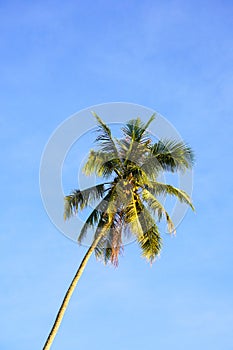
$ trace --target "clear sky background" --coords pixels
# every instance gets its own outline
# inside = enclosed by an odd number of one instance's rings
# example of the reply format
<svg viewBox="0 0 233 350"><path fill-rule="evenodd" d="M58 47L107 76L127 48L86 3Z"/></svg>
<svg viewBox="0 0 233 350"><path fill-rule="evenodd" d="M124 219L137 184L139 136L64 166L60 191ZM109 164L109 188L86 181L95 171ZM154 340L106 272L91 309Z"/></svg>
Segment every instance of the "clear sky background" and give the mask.
<svg viewBox="0 0 233 350"><path fill-rule="evenodd" d="M123 350L148 348L164 350L233 349L233 290L232 177L233 47L232 30L233 1L136 1L24 1L0 1L0 64L1 198L1 225L0 246L1 272L0 307L1 311L0 332L0 350L34 350L42 348L64 294L85 252L85 248L64 237L51 223L42 205L39 187L39 166L43 149L51 133L64 119L83 108L108 101L122 101L140 104L156 110L166 117L195 150L196 158L193 199L196 209L196 215L189 211L177 231L177 238L164 237L164 246L160 259L151 267L141 258L136 243L126 247L118 269L104 266L92 258L74 294L52 349L101 349Z"/></svg>

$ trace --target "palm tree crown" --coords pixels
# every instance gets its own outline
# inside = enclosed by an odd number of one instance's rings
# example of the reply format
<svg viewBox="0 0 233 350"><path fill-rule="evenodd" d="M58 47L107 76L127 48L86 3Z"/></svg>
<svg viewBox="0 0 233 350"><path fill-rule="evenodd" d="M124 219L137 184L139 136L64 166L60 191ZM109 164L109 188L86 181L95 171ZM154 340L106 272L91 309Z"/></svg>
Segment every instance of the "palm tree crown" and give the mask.
<svg viewBox="0 0 233 350"><path fill-rule="evenodd" d="M98 149L90 151L88 159L83 170L86 175L95 174L101 178L103 182L93 187L82 190L75 190L69 195L65 197L65 206L64 215L65 219L77 214L78 211L91 206L95 206L85 221L78 238L78 242L82 243L89 228L94 230L93 240L82 261L67 291L57 314L55 321L44 345L43 350L49 350L60 326L69 301L91 255L95 251L96 256L105 262L109 262L117 266L119 255L123 248L123 240L125 235L132 234L136 237L143 254L151 263L159 253L161 248L161 239L157 222L165 218L170 233L175 232L175 227L168 213L158 199L159 195L170 195L174 196L194 209L189 196L182 190L173 186L158 181L159 173L166 171L175 172L180 170L184 171L193 165L193 151L184 143L171 140L162 140L153 143L147 128L154 119L154 114L147 123L143 123L139 118L131 120L122 128L123 138L119 139L113 138L110 128L95 114L98 126L96 142Z"/></svg>
<svg viewBox="0 0 233 350"><path fill-rule="evenodd" d="M110 128L94 113L98 125L96 141L97 149L89 151L89 156L83 170L86 175L95 174L103 179L103 183L83 190L75 190L69 195L65 197L65 208L64 215L65 219L77 214L78 211L90 206L94 207L83 226L78 238L78 242L82 243L89 228L94 229L94 241L99 236L100 238L95 248L95 255L106 263L118 264L118 257L123 248L123 239L125 235L133 234L141 247L142 255L152 263L161 250L161 237L157 223L163 218L166 220L169 233L175 233L175 227L168 213L158 199L159 195L168 195L175 196L178 200L187 204L194 209L190 198L186 192L171 185L159 182L157 177L163 172L168 171L172 172L183 171L193 166L194 157L191 148L184 143L173 140L161 140L153 142L148 131L148 127L155 118L154 114L146 124L138 118L129 121L122 128L123 137L118 139L113 137Z"/></svg>

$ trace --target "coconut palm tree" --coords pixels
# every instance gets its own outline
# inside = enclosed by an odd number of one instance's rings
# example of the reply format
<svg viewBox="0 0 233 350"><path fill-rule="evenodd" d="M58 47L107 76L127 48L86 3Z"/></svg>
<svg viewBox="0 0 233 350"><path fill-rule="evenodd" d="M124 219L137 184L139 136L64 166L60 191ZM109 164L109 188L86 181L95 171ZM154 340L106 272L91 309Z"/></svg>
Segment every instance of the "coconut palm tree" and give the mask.
<svg viewBox="0 0 233 350"><path fill-rule="evenodd" d="M119 256L123 249L123 238L129 234L134 235L140 246L143 256L152 263L161 250L161 238L158 223L161 219L165 219L170 233L175 233L175 227L170 216L157 196L166 195L175 196L179 201L185 203L194 209L190 198L186 192L169 184L159 182L158 177L161 173L168 171L172 172L183 171L192 167L194 157L191 148L182 142L171 140L161 140L154 142L148 131L148 127L155 118L154 114L145 124L139 118L128 121L122 128L123 138L113 138L110 128L94 113L97 123L97 136L96 141L97 149L90 151L88 159L83 169L86 175L96 174L103 182L95 186L82 190L76 190L65 197L64 219L68 219L83 209L92 206L92 209L83 226L77 241L82 244L89 230L93 229L93 241L82 261L69 287L43 349L49 349L58 330L69 301L77 283L93 251L97 258L102 260L105 264L109 263L117 266Z"/></svg>

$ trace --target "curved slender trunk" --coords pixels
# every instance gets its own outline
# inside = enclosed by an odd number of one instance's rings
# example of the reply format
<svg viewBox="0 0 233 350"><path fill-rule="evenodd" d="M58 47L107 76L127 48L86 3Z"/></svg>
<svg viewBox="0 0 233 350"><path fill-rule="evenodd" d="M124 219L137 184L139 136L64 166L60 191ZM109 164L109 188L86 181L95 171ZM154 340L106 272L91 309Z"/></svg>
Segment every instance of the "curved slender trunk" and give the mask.
<svg viewBox="0 0 233 350"><path fill-rule="evenodd" d="M93 251L102 237L104 235L100 234L93 242L91 246L88 250L83 259L71 283L62 302L56 318L50 333L43 348L43 350L49 350L57 333L61 323L70 299L77 284Z"/></svg>

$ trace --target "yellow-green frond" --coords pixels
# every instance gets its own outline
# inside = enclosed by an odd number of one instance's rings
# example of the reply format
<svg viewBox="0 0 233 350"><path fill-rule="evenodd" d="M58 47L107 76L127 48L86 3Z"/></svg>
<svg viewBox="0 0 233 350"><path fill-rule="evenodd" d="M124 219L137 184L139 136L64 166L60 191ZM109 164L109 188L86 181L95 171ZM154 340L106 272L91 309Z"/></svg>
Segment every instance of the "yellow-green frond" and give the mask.
<svg viewBox="0 0 233 350"><path fill-rule="evenodd" d="M161 195L159 194L165 195L169 195L174 196L181 202L188 204L192 209L192 210L196 210L195 209L189 196L185 191L175 187L171 185L158 182L153 182L152 185L154 186L146 188L150 191L150 192L156 195Z"/></svg>
<svg viewBox="0 0 233 350"><path fill-rule="evenodd" d="M167 223L168 232L171 233L176 233L175 226L171 218L163 206L153 194L146 189L143 189L142 192L142 197L144 201L148 204L150 209L158 216L158 218L159 221L162 219L163 215Z"/></svg>
<svg viewBox="0 0 233 350"><path fill-rule="evenodd" d="M75 190L69 195L64 198L65 203L64 204L64 218L65 220L72 216L72 215L76 215L79 209L81 210L88 206L89 205L102 198L105 192L105 184L101 184L82 190Z"/></svg>

